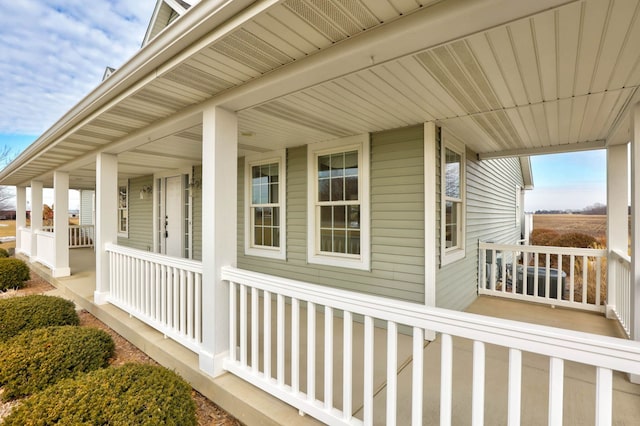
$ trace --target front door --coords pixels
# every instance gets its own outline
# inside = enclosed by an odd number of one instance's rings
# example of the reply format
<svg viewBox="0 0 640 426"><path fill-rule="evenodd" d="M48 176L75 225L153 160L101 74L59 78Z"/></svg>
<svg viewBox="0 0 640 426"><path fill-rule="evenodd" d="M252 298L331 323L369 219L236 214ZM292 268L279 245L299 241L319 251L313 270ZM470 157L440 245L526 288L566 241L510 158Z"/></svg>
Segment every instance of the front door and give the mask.
<svg viewBox="0 0 640 426"><path fill-rule="evenodd" d="M182 216L183 206L182 175L170 177L165 178L164 221L164 253L170 256L183 257L184 250L182 244L184 232L182 228L184 223L184 217Z"/></svg>

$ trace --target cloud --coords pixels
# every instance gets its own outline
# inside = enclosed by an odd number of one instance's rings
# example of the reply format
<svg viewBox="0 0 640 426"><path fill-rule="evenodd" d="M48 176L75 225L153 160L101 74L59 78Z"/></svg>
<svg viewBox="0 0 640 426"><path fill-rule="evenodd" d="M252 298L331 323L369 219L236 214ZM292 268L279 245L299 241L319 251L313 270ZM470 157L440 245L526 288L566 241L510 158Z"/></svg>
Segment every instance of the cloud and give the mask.
<svg viewBox="0 0 640 426"><path fill-rule="evenodd" d="M3 4L3 12L0 16L0 43L3 53L0 58L0 133L27 134L41 134L82 98L100 83L106 66L119 67L139 49L155 4L155 0L92 0L22 0Z"/></svg>

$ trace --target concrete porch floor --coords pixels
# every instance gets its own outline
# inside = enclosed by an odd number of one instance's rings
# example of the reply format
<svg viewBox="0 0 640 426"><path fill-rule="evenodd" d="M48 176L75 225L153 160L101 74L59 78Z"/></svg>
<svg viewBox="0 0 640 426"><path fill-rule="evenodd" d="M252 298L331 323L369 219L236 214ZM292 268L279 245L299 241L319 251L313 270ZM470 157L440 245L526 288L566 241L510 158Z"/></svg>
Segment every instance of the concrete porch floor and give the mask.
<svg viewBox="0 0 640 426"><path fill-rule="evenodd" d="M75 249L70 254L72 276L64 278L51 278L48 268L32 263L32 268L58 288L60 292L97 317L161 364L178 372L200 392L246 424L274 424L295 425L320 424L315 419L300 416L297 410L231 374L226 374L214 379L200 372L197 355L119 309L111 305L95 305L92 298L95 285L95 256L92 249ZM473 313L623 338L622 331L615 321L609 320L598 314L561 309L485 296L477 299L466 311ZM594 424L595 368L567 361L565 366L564 401L564 424ZM548 392L548 358L524 352L522 374L522 424L545 424L547 420ZM506 424L508 355L508 349L491 345L486 345L485 424ZM453 424L470 424L472 355L472 341L454 338L453 399ZM439 423L440 338L424 346L424 399L423 424ZM614 373L613 424L635 424L640 416L640 386L631 384L622 373ZM400 335L398 341L398 424L410 424L411 382L412 366L411 357L411 338ZM376 329L375 342L375 381L374 414L375 424L385 424L386 398L385 376L386 344L385 330ZM334 400L339 408L342 392L341 367L342 363L341 340L342 321L337 316L334 320L335 346ZM321 398L323 382L322 360L323 322L318 314L316 339L318 375L316 382L316 395ZM355 417L361 418L362 389L355 387L353 404ZM354 355L362 345L359 323L354 323ZM354 368L354 383L359 383L362 373ZM301 372L301 390L305 389L304 377L306 373ZM289 370L290 361L287 357L285 369ZM303 368L305 354L301 350Z"/></svg>

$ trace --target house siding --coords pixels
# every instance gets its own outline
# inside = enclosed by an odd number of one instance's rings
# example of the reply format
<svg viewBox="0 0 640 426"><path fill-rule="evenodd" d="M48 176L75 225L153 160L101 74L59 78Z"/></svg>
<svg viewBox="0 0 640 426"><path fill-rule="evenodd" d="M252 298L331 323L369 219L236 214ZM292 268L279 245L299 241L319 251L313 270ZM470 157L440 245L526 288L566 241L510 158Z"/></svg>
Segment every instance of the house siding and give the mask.
<svg viewBox="0 0 640 426"><path fill-rule="evenodd" d="M516 185L523 185L522 172L518 158L497 159L478 161L476 153L466 150L466 247L465 258L439 268L436 275L436 296L437 306L451 309L462 310L474 301L477 296L478 258L478 241L490 241L498 243L514 243L521 238L520 227L516 223ZM438 180L437 212L438 232L440 229L440 162L438 157ZM437 236L437 264L440 265L440 232ZM440 156L441 143L438 143L438 156ZM452 137L443 132L442 138Z"/></svg>
<svg viewBox="0 0 640 426"><path fill-rule="evenodd" d="M129 228L128 237L118 236L118 244L136 249L148 251L153 251L153 198L151 194L146 195L144 199L140 199L139 194L144 186L153 186L153 176L148 176L130 179L128 183L129 203L128 216L129 214Z"/></svg>
<svg viewBox="0 0 640 426"><path fill-rule="evenodd" d="M287 260L277 260L244 255L244 159L238 162L238 267L245 269L308 282L377 295L422 303L424 299L424 190L423 131L421 126L372 134L370 156L371 214L371 271L362 271L344 268L307 264L307 146L287 150Z"/></svg>
<svg viewBox="0 0 640 426"><path fill-rule="evenodd" d="M202 260L202 219L203 215L202 208L202 192L201 188L194 188L192 202L192 236L193 254L192 258L195 260ZM193 166L193 181L201 182L202 177L202 165Z"/></svg>

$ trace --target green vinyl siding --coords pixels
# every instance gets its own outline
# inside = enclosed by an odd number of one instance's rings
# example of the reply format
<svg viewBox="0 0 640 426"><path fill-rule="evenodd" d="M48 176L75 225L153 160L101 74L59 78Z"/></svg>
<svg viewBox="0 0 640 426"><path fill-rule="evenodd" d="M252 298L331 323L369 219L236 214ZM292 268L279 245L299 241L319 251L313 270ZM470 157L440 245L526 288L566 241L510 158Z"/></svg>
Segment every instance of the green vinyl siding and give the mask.
<svg viewBox="0 0 640 426"><path fill-rule="evenodd" d="M436 302L439 307L462 310L475 300L477 296L478 258L478 241L490 241L498 243L516 243L520 238L520 227L516 225L515 217L516 207L516 186L522 186L523 182L519 159L515 158L498 159L478 161L475 153L467 149L466 156L466 249L465 258L447 265L438 269L436 280ZM440 193L437 195L437 220L438 224L437 243L437 265L440 265ZM440 192L440 162L437 160L438 170L437 188ZM438 156L440 152L440 144L438 144ZM445 132L442 137L447 137Z"/></svg>
<svg viewBox="0 0 640 426"><path fill-rule="evenodd" d="M153 176L145 176L128 180L128 221L128 237L118 236L118 244L136 249L148 251L152 251L153 247L153 225L152 221L153 213L153 198L152 194L146 194L143 200L139 195L143 187L148 186L153 186Z"/></svg>
<svg viewBox="0 0 640 426"><path fill-rule="evenodd" d="M192 201L192 230L193 260L202 260L202 193L201 186L193 188ZM193 166L193 182L201 182L202 176L202 165Z"/></svg>
<svg viewBox="0 0 640 426"><path fill-rule="evenodd" d="M375 133L371 135L370 166L371 209L371 271L363 271L345 268L307 264L307 147L287 149L287 225L287 260L277 260L244 255L244 159L238 161L238 267L245 269L308 282L377 295L422 303L424 298L424 190L423 133L422 126Z"/></svg>

